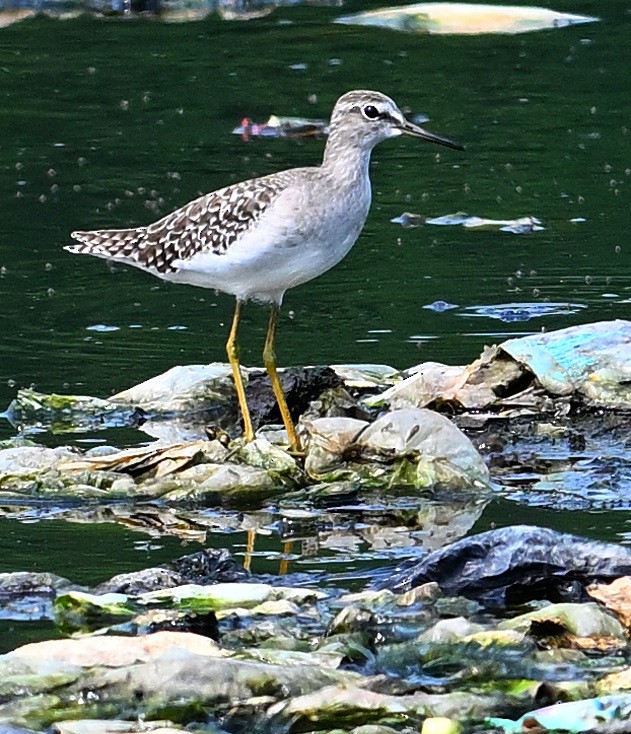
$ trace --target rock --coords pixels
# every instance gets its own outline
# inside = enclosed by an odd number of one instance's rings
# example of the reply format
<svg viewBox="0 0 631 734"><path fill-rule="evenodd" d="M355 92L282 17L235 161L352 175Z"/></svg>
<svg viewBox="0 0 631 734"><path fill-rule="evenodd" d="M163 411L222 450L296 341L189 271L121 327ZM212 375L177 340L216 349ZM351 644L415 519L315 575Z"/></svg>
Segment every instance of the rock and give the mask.
<svg viewBox="0 0 631 734"><path fill-rule="evenodd" d="M116 667L123 667L143 662L162 655L165 651L175 649L194 652L200 657L207 656L212 657L224 654L215 642L199 635L188 633L164 631L136 638L125 636L103 636L50 640L28 644L17 648L6 655L8 659L25 660L58 661L84 668L99 666Z"/></svg>
<svg viewBox="0 0 631 734"><path fill-rule="evenodd" d="M397 569L386 579L375 584L376 588L385 588L400 593L430 581L437 582L445 594L466 596L489 606L503 606L508 603L522 603L527 600L542 598L556 600L568 580L586 585L597 579L609 580L631 572L631 549L611 543L604 543L544 528L519 525L492 530L460 540L430 554L420 561L407 564L405 568Z"/></svg>
<svg viewBox="0 0 631 734"><path fill-rule="evenodd" d="M185 577L176 571L164 568L157 567L140 570L142 571L119 574L93 588L93 594L100 595L112 593L131 595L136 595L158 589L170 588L183 585L186 581Z"/></svg>
<svg viewBox="0 0 631 734"><path fill-rule="evenodd" d="M233 558L228 550L224 549L204 548L203 550L181 557L170 562L169 566L189 583L205 585L226 582L234 582L246 580L252 575Z"/></svg>
<svg viewBox="0 0 631 734"><path fill-rule="evenodd" d="M341 384L341 380L330 367L313 367L311 368L291 368L280 371L279 376L292 418L297 422L299 418L305 411L311 401L316 399L326 390ZM261 372L253 372L250 377L245 389L247 402L250 409L254 430L266 424L280 424L282 420L268 374Z"/></svg>

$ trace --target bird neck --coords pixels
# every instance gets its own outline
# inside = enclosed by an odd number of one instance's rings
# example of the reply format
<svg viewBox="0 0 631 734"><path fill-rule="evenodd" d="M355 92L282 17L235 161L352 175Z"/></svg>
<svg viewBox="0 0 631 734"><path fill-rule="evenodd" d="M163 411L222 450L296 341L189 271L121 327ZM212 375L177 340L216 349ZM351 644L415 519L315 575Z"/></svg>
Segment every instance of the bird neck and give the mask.
<svg viewBox="0 0 631 734"><path fill-rule="evenodd" d="M348 137L340 135L334 128L329 135L323 158L322 168L335 173L343 174L342 178L362 178L368 176L368 172L372 148L357 142L349 140Z"/></svg>

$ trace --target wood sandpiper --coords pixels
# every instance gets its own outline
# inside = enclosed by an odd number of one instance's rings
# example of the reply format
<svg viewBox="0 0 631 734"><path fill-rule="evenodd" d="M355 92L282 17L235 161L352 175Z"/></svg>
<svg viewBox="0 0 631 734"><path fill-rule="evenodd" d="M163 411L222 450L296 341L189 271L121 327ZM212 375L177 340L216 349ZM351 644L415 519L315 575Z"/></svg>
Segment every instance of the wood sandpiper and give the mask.
<svg viewBox="0 0 631 734"><path fill-rule="evenodd" d="M279 313L285 291L319 276L342 260L356 241L364 225L371 202L369 163L372 149L383 140L405 134L462 151L462 146L408 122L393 100L379 92L358 90L345 93L337 102L332 113L329 136L320 166L291 169L228 186L197 198L151 225L131 229L76 231L71 236L80 243L64 248L73 253L87 254L135 266L165 280L223 291L236 297L236 307L226 347L242 415L246 440L253 440L254 434L239 366L237 332L243 302L250 300L271 304L271 314L262 357L273 388L292 450L301 451L300 442L277 374L274 344Z"/></svg>

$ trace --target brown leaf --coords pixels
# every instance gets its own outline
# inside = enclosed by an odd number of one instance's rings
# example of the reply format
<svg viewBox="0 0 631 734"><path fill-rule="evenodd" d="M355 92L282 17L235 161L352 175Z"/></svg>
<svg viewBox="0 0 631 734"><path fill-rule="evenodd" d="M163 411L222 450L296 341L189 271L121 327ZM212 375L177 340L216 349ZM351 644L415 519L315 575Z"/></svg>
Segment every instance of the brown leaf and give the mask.
<svg viewBox="0 0 631 734"><path fill-rule="evenodd" d="M183 469L203 457L203 447L207 442L200 440L191 442L157 447L152 446L128 449L100 457L90 458L64 463L61 469L68 470L101 470L126 473L136 476L151 472L155 477L162 477Z"/></svg>

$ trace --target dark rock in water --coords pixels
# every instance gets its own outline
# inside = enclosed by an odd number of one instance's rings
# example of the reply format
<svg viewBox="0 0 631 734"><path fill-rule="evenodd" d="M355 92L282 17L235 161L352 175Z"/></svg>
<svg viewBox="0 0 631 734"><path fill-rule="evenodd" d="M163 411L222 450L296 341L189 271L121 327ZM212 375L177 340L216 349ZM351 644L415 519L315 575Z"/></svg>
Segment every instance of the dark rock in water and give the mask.
<svg viewBox="0 0 631 734"><path fill-rule="evenodd" d="M428 582L437 582L444 594L465 596L491 607L501 607L534 599L567 600L566 591L573 588L581 594L585 586L595 581L611 580L631 573L631 549L615 544L592 541L582 537L537 527L521 525L489 531L458 541L428 555L423 560L388 571L387 579L374 582L373 587L401 593Z"/></svg>
<svg viewBox="0 0 631 734"><path fill-rule="evenodd" d="M53 598L61 590L76 588L76 585L67 579L48 572L16 572L0 574L0 601L26 596L44 596Z"/></svg>
<svg viewBox="0 0 631 734"><path fill-rule="evenodd" d="M172 570L159 567L152 567L136 572L119 574L100 584L92 592L96 594L119 593L134 595L166 588L173 588L187 583L186 579L180 574Z"/></svg>
<svg viewBox="0 0 631 734"><path fill-rule="evenodd" d="M317 399L325 390L342 385L342 380L331 367L322 366L310 368L290 368L281 372L279 376L292 418L296 422L301 414L305 412L311 401ZM282 423L281 417L268 375L263 372L255 372L250 374L246 390L246 397L251 413L254 431L264 425Z"/></svg>
<svg viewBox="0 0 631 734"><path fill-rule="evenodd" d="M182 583L192 583L206 585L219 583L236 582L250 579L250 573L234 559L226 549L205 549L198 552L184 556L171 562L169 566L184 578Z"/></svg>
<svg viewBox="0 0 631 734"><path fill-rule="evenodd" d="M154 567L135 572L116 575L111 579L99 585L92 592L96 594L117 593L136 595L156 590L173 588L191 583L205 585L229 582L237 582L250 579L250 573L237 562L226 549L205 549L198 552L186 555L174 560L165 567ZM194 624L183 624L182 628L209 636L209 632L198 630ZM155 629L176 629L172 620L165 620L165 626ZM200 623L206 626L206 621Z"/></svg>
<svg viewBox="0 0 631 734"><path fill-rule="evenodd" d="M189 632L207 637L214 640L219 640L218 622L214 612L208 611L202 613L190 612L184 612L174 609L155 609L135 618L133 624L135 634L153 634L160 631L179 632Z"/></svg>
<svg viewBox="0 0 631 734"><path fill-rule="evenodd" d="M23 572L16 572L0 573L0 619L4 621L10 620L35 621L53 618L53 602L57 595L80 587L67 579L48 572Z"/></svg>

